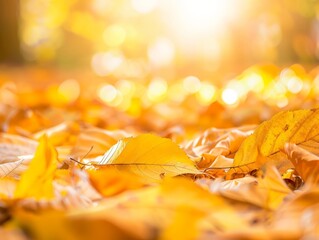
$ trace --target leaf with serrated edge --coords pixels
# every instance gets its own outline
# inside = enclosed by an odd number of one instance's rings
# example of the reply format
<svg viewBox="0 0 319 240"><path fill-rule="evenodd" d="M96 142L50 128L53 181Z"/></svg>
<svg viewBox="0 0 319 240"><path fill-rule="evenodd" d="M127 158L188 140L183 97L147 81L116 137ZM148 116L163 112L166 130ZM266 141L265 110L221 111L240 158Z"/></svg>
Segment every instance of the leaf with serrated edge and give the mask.
<svg viewBox="0 0 319 240"><path fill-rule="evenodd" d="M134 138L128 138L121 140L108 151L96 164L99 167L114 167L120 170L126 171L145 178L149 180L153 180L157 181L164 177L171 177L186 173L197 174L202 172L197 170L194 164L178 146L177 144L173 143L170 139L164 138L149 134L143 134Z"/></svg>
<svg viewBox="0 0 319 240"><path fill-rule="evenodd" d="M232 174L237 173L247 172L264 164L271 157L279 153L280 150L284 148L284 144L288 142L308 146L311 141L315 144L319 144L319 109L314 109L310 110L282 111L269 120L261 124L252 135L247 138L243 143L236 154L234 159L233 166L227 173L227 178L232 178ZM276 158L274 158L275 164L282 164Z"/></svg>

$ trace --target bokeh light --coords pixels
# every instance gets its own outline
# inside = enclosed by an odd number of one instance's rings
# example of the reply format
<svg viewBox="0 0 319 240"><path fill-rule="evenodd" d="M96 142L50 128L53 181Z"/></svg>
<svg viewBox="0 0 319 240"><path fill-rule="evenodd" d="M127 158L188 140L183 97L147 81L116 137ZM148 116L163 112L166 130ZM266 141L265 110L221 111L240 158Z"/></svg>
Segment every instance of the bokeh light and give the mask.
<svg viewBox="0 0 319 240"><path fill-rule="evenodd" d="M225 89L222 93L222 99L225 104L229 105L233 105L237 103L239 99L238 93L234 89L230 89L229 88Z"/></svg>
<svg viewBox="0 0 319 240"><path fill-rule="evenodd" d="M73 102L74 101L79 97L80 93L80 86L78 82L74 79L68 79L61 83L58 89L58 93L65 99L69 102Z"/></svg>
<svg viewBox="0 0 319 240"><path fill-rule="evenodd" d="M201 86L201 82L197 77L193 76L190 76L186 77L183 81L183 86L186 91L190 93L195 93L200 90Z"/></svg>

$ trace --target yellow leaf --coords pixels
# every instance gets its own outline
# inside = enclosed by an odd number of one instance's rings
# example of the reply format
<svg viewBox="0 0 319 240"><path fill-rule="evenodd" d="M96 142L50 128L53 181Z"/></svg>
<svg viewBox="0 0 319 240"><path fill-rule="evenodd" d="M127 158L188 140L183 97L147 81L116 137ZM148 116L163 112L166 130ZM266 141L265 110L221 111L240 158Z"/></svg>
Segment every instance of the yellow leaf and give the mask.
<svg viewBox="0 0 319 240"><path fill-rule="evenodd" d="M181 174L192 173L196 174L200 172L195 168L194 164L178 146L170 140L166 138L162 138L151 134L144 134L134 138L128 138L121 140L115 145L98 161L97 165L100 167L114 167L119 170L126 171L145 178L149 180L153 180L157 181L163 178L176 176Z"/></svg>
<svg viewBox="0 0 319 240"><path fill-rule="evenodd" d="M46 199L54 197L53 188L52 182L57 165L57 153L53 146L49 143L45 134L40 140L39 144L36 150L35 155L30 164L28 169L22 174L20 181L17 186L14 196L17 198L25 198Z"/></svg>
<svg viewBox="0 0 319 240"><path fill-rule="evenodd" d="M266 196L266 206L271 209L276 209L281 203L282 205L283 200L287 195L291 193L291 191L289 188L282 179L281 176L275 166L269 165L271 166L267 166L266 170L265 175L264 177L258 179L258 191Z"/></svg>
<svg viewBox="0 0 319 240"><path fill-rule="evenodd" d="M278 161L281 149L283 149L285 143L289 142L299 144L303 144L307 145L309 141L319 144L319 109L314 109L312 110L307 110L285 111L279 113L269 120L261 124L252 135L245 139L235 156L233 166L227 174L227 178L231 178L234 173L246 172L259 167L271 158L276 162L277 161L276 165L284 164Z"/></svg>

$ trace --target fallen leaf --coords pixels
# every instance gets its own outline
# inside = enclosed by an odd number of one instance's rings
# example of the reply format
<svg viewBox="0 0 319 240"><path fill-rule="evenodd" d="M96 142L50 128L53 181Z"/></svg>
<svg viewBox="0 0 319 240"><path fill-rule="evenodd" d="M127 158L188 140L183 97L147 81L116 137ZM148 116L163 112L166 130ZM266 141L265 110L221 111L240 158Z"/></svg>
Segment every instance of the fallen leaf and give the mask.
<svg viewBox="0 0 319 240"><path fill-rule="evenodd" d="M288 142L298 144L302 144L306 145L319 143L319 109L313 109L311 110L284 111L277 114L269 120L262 123L255 131L252 135L245 139L245 140L237 152L234 158L234 162L232 167L227 174L227 179L232 178L232 174L249 171L259 167L271 159L274 159L275 165L283 165L288 164L278 160L281 159L278 155L283 154L279 151L284 148L284 144Z"/></svg>
<svg viewBox="0 0 319 240"><path fill-rule="evenodd" d="M145 178L146 179L156 181L160 180L164 177L171 177L183 174L191 173L192 174L197 174L202 173L197 170L194 164L178 146L170 140L166 138L162 138L151 134L144 134L134 138L127 138L120 141L106 152L104 156L95 162L96 166L100 168L107 167L114 167L119 170L126 171Z"/></svg>
<svg viewBox="0 0 319 240"><path fill-rule="evenodd" d="M12 177L17 178L26 170L29 163L32 158L36 148L37 142L33 140L23 137L16 135L1 133L0 136L0 177Z"/></svg>
<svg viewBox="0 0 319 240"><path fill-rule="evenodd" d="M106 197L112 196L128 190L134 190L145 186L145 182L140 178L135 175L131 174L127 172L121 172L116 169L112 168L102 168L98 169L89 169L88 171L91 183L99 193Z"/></svg>
<svg viewBox="0 0 319 240"><path fill-rule="evenodd" d="M198 136L190 141L186 142L183 146L183 148L188 155L190 157L195 159L201 157L204 153L208 154L210 151L214 151L213 149L220 143L221 147L228 150L230 145L232 150L228 152L235 152L239 146L237 145L242 142L234 138L234 135L238 134L247 136L251 134L253 129L255 129L255 126L244 126L244 127L224 129L211 128L206 130ZM203 168L205 167L209 167L210 162L203 161L199 166ZM230 143L230 141L234 141L234 143Z"/></svg>
<svg viewBox="0 0 319 240"><path fill-rule="evenodd" d="M266 209L270 209L274 210L282 203L284 198L292 192L282 179L276 168L273 166L267 166L264 177L255 178L250 176L242 178L225 181L221 182L215 181L211 182L209 187L212 192L221 194L223 196L234 200L243 202L255 205Z"/></svg>
<svg viewBox="0 0 319 240"><path fill-rule="evenodd" d="M103 154L119 140L133 135L121 130L108 131L103 129L93 127L83 128L79 135L73 148L70 155L76 158L81 158L86 155L89 157L95 157ZM92 146L92 151L89 151Z"/></svg>
<svg viewBox="0 0 319 240"><path fill-rule="evenodd" d="M296 145L297 144L286 143L284 147L284 151L287 155L289 159L293 164L296 170L303 180L316 184L318 184L319 182L319 156L316 155Z"/></svg>
<svg viewBox="0 0 319 240"><path fill-rule="evenodd" d="M214 163L217 158L221 156L225 156L225 157L229 156L237 151L242 143L248 136L252 134L253 131L251 130L246 131L242 131L234 129L229 132L223 136L224 138L217 143L209 152L205 153L202 154L202 158L201 160L197 165L201 168L213 168L215 164ZM231 166L231 164L228 164L223 167Z"/></svg>
<svg viewBox="0 0 319 240"><path fill-rule="evenodd" d="M112 239L119 240L126 239L135 240L140 238L117 225L105 219L89 219L85 217L71 217L62 212L52 211L37 214L33 214L19 209L15 214L15 218L16 224L27 231L28 231L28 236L34 239L50 239L61 240L65 239L72 240L101 239Z"/></svg>
<svg viewBox="0 0 319 240"><path fill-rule="evenodd" d="M53 146L49 143L47 137L44 135L40 140L33 159L30 163L29 168L23 173L15 191L14 196L16 198L26 198L45 199L49 199L54 197L53 184L54 173L56 169L57 165L57 153Z"/></svg>
<svg viewBox="0 0 319 240"><path fill-rule="evenodd" d="M292 196L290 198L286 203L281 205L274 214L272 224L272 229L277 230L284 232L288 232L293 233L300 238L305 232L305 228L306 226L310 227L308 222L312 220L311 219L313 211L307 211L315 206L318 207L319 201L319 191L318 187L312 187L303 190L302 192L299 192Z"/></svg>

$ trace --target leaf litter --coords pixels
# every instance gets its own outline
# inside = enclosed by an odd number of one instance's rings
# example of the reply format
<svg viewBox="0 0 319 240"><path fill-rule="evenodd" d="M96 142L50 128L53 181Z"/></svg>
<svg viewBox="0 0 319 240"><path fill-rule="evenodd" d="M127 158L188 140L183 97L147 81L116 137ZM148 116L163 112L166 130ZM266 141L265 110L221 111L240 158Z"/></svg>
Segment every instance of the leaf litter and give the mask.
<svg viewBox="0 0 319 240"><path fill-rule="evenodd" d="M227 128L209 128L193 133L183 126L168 126L161 131L156 127L151 131L142 128L145 119L130 128L124 125L133 120L123 116L123 124L107 129L99 116L93 120L86 111L77 119L70 113L67 120L59 122L56 116L61 113L58 109L48 111L33 105L29 110L35 114L24 115L24 111L18 111L3 123L5 127L0 137L0 232L3 239L190 239L319 239L319 189L318 185L319 139L319 109L287 111L280 112L261 124ZM80 111L84 107L75 105L73 111ZM112 109L108 109L105 116L115 114Z"/></svg>

